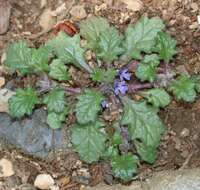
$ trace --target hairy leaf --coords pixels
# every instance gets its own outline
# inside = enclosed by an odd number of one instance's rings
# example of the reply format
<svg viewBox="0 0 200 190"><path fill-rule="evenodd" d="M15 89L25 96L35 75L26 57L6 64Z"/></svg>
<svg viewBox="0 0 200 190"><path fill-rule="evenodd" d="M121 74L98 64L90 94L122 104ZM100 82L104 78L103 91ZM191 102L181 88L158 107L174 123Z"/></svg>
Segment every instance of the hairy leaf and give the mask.
<svg viewBox="0 0 200 190"><path fill-rule="evenodd" d="M156 66L155 68L154 64L150 63L151 64L140 63L137 68L137 69L135 73L136 77L142 81L146 81L153 82L155 80L156 76Z"/></svg>
<svg viewBox="0 0 200 190"><path fill-rule="evenodd" d="M89 123L89 124L82 126L75 126L72 130L72 142L76 151L79 153L81 159L88 163L91 163L95 161L98 161L99 159L103 154L105 150L105 147L106 135L100 131L99 126L100 128L99 123Z"/></svg>
<svg viewBox="0 0 200 190"><path fill-rule="evenodd" d="M91 17L81 23L80 31L82 36L86 39L88 43L88 47L92 49L96 54L97 58L102 60L107 63L110 63L118 58L118 55L120 55L124 52L121 46L122 40L122 38L114 27L110 27L108 22L104 18L98 17Z"/></svg>
<svg viewBox="0 0 200 190"><path fill-rule="evenodd" d="M98 112L99 112L101 108L100 104L104 99L104 98L100 92L98 92L90 90L85 90L85 91L82 95L78 96L78 101L76 105L76 117L79 123L81 124L85 124L89 122L93 122L96 120Z"/></svg>
<svg viewBox="0 0 200 190"><path fill-rule="evenodd" d="M30 48L29 48L25 42L18 42L9 46L7 53L7 58L5 64L13 71L18 71L23 75L30 73L34 73L39 74L37 73L45 72L49 70L48 62L52 55L50 49L46 47L42 47L38 49Z"/></svg>
<svg viewBox="0 0 200 190"><path fill-rule="evenodd" d="M88 47L94 50L97 50L99 47L98 42L99 44L100 34L108 31L110 27L109 24L106 19L105 19L101 17L91 17L87 19L86 20L81 22L80 27L80 32L82 36L86 39L88 43Z"/></svg>
<svg viewBox="0 0 200 190"><path fill-rule="evenodd" d="M65 105L66 105L65 100L65 92L62 90L56 89L54 89L51 91L46 95L45 96L43 100L43 104L44 102L47 106L49 112L54 112L59 113L63 111L64 111Z"/></svg>
<svg viewBox="0 0 200 190"><path fill-rule="evenodd" d="M84 68L85 69L89 72L91 73L92 71L85 61L84 56L84 50L80 45L80 36L77 34L72 37L69 36L63 32L60 32L56 37L48 42L47 41L47 46L51 48L59 60L60 59L62 62L67 63L71 63L80 68Z"/></svg>
<svg viewBox="0 0 200 190"><path fill-rule="evenodd" d="M55 59L50 65L50 70L49 75L53 78L60 81L64 81L69 80L70 77L69 76L67 72L67 68L64 64L60 59Z"/></svg>
<svg viewBox="0 0 200 190"><path fill-rule="evenodd" d="M171 38L169 34L163 32L159 32L156 39L156 44L154 50L159 53L160 58L167 62L169 62L169 61L173 56L174 55L176 54L176 42L175 40Z"/></svg>
<svg viewBox="0 0 200 190"><path fill-rule="evenodd" d="M166 106L170 103L171 99L169 95L164 89L154 88L155 89L146 90L148 91L141 92L141 95L146 98L148 102L152 104L153 106L158 107L162 107L162 108Z"/></svg>
<svg viewBox="0 0 200 190"><path fill-rule="evenodd" d="M36 91L35 91L31 88L29 87L25 89L19 89L15 92L17 93L9 99L9 106L10 114L14 117L20 118L26 114L30 115L32 112L35 105L39 102Z"/></svg>
<svg viewBox="0 0 200 190"><path fill-rule="evenodd" d="M195 83L195 89L199 94L200 92L200 75L194 75L193 74L192 79Z"/></svg>
<svg viewBox="0 0 200 190"><path fill-rule="evenodd" d="M153 82L155 80L156 76L156 68L159 64L160 63L158 55L154 54L150 54L152 55L146 55L142 61L138 66L135 74L137 78L138 78L142 81L146 81Z"/></svg>
<svg viewBox="0 0 200 190"><path fill-rule="evenodd" d="M141 52L145 52L148 53L152 52L152 49L155 44L155 39L157 35L157 33L161 31L164 27L164 25L161 19L157 18L152 18L150 19L146 17L142 17L134 26L130 25L127 29L125 35L126 36L124 44L125 52L125 53L124 57L128 60L133 59L131 58L140 59L142 58L141 53Z"/></svg>
<svg viewBox="0 0 200 190"><path fill-rule="evenodd" d="M142 59L142 63L149 64L151 64L155 66L158 66L160 62L159 57L157 54L153 54L149 55L145 55L143 61Z"/></svg>
<svg viewBox="0 0 200 190"><path fill-rule="evenodd" d="M91 72L91 77L93 81L102 82L108 83L112 83L113 82L116 75L117 75L117 71L114 69L110 69L106 70L99 68L98 68L94 70L92 74Z"/></svg>
<svg viewBox="0 0 200 190"><path fill-rule="evenodd" d="M141 143L137 141L135 143L137 151L137 152L140 156L142 160L147 162L151 164L153 164L155 162L157 155L157 147L153 146L148 146L144 143Z"/></svg>
<svg viewBox="0 0 200 190"><path fill-rule="evenodd" d="M107 63L110 63L118 58L118 56L122 54L124 51L122 47L121 48L122 38L123 37L119 36L118 32L114 27L110 27L109 30L100 33L100 37L98 45L98 49L95 51L97 58L98 58L102 60Z"/></svg>
<svg viewBox="0 0 200 190"><path fill-rule="evenodd" d="M47 123L50 127L50 128L54 129L58 129L60 128L63 121L65 121L65 118L68 112L68 111L66 108L64 111L60 113L52 112L48 113L47 119Z"/></svg>
<svg viewBox="0 0 200 190"><path fill-rule="evenodd" d="M115 176L116 177L120 178L125 181L128 181L132 179L134 173L135 175L137 171L138 158L130 153L129 153L125 155L120 155L113 157L112 161L111 159L111 164L113 172Z"/></svg>
<svg viewBox="0 0 200 190"><path fill-rule="evenodd" d="M189 102L193 102L195 100L196 94L195 88L195 84L194 80L190 79L189 77L185 75L182 75L173 81L172 82L170 87L169 90L172 91L175 96L176 96L177 100L183 100Z"/></svg>
<svg viewBox="0 0 200 190"><path fill-rule="evenodd" d="M137 102L126 97L123 97L122 102L123 100L124 110L122 120L122 125L127 125L129 130L130 134L132 140L136 140L138 139L142 142L146 144L148 146L152 146L157 147L160 141L160 137L164 130L164 128L161 119L158 117L157 112L157 108L147 105L145 101L139 102Z"/></svg>
<svg viewBox="0 0 200 190"><path fill-rule="evenodd" d="M32 55L30 65L30 70L33 70L31 71L37 74L38 73L45 72L49 71L49 67L48 63L51 57L52 57L51 50L50 48L46 47L41 47L38 49L31 49L32 51Z"/></svg>
<svg viewBox="0 0 200 190"><path fill-rule="evenodd" d="M15 43L10 45L7 51L7 55L5 63L6 66L13 71L18 71L23 75L24 75L30 72L30 65L32 54L32 52L30 48L28 48L27 44L24 42L17 42Z"/></svg>

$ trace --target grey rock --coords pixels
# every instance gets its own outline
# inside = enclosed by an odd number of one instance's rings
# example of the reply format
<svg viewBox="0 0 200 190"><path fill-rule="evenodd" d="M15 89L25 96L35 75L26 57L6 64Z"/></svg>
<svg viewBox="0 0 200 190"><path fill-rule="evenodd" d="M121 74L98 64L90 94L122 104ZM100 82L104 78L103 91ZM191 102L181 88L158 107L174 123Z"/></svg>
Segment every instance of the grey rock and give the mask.
<svg viewBox="0 0 200 190"><path fill-rule="evenodd" d="M95 187L89 187L85 189L88 190L200 190L200 169L196 168L197 169L189 169L173 171L166 171L155 173L154 176L142 183L138 182L133 182L130 186L116 185L110 186L103 184L101 184Z"/></svg>
<svg viewBox="0 0 200 190"><path fill-rule="evenodd" d="M0 137L1 141L0 145L4 148L11 148L15 147L21 149L24 153L28 154L45 159L52 159L52 151L62 151L67 154L73 150L69 147L70 143L69 131L66 126L63 126L62 129L56 130L54 132L50 129L46 123L46 111L42 109L38 109L34 111L31 117L26 117L21 120L12 119L9 115L4 113L0 113ZM53 138L51 137L53 133Z"/></svg>

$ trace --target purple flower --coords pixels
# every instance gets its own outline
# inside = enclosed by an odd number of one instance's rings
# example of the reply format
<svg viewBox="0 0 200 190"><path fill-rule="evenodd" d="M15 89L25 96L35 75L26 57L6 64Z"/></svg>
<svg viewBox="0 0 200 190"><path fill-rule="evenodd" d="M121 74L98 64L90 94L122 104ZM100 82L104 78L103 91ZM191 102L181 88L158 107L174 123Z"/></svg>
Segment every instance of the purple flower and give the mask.
<svg viewBox="0 0 200 190"><path fill-rule="evenodd" d="M128 71L128 69L121 69L123 70L119 70L118 76L119 75L121 81L126 80L130 80L131 76L131 75Z"/></svg>
<svg viewBox="0 0 200 190"><path fill-rule="evenodd" d="M116 95L119 95L120 92L122 95L125 95L128 90L128 86L125 81L115 81L114 86L114 91Z"/></svg>
<svg viewBox="0 0 200 190"><path fill-rule="evenodd" d="M104 109L109 107L108 102L107 100L103 100L101 103L102 108L104 108Z"/></svg>

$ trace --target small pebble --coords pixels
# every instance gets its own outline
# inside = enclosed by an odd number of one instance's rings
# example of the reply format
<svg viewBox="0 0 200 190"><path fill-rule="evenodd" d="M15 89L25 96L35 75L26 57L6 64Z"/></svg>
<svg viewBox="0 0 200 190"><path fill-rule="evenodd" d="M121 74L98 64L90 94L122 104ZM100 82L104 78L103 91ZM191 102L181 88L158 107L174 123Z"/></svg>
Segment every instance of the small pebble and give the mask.
<svg viewBox="0 0 200 190"><path fill-rule="evenodd" d="M190 133L189 129L185 128L181 131L180 136L180 137L184 138L189 136L190 134Z"/></svg>
<svg viewBox="0 0 200 190"><path fill-rule="evenodd" d="M46 174L39 174L36 178L34 182L34 186L42 190L49 190L51 187L52 186L54 185L54 179L50 176L52 175Z"/></svg>
<svg viewBox="0 0 200 190"><path fill-rule="evenodd" d="M3 159L0 160L0 177L9 177L15 174L13 167L13 166L12 162L8 160L3 158Z"/></svg>

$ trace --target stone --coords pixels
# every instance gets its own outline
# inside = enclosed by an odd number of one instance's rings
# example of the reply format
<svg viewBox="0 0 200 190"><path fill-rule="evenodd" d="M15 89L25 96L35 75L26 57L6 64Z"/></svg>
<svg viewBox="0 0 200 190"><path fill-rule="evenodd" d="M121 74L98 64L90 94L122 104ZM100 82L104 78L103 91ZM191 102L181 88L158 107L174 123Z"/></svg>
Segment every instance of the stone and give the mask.
<svg viewBox="0 0 200 190"><path fill-rule="evenodd" d="M134 12L139 11L143 8L143 4L141 0L121 0L121 2L125 3L127 7L127 9L129 9L133 11Z"/></svg>
<svg viewBox="0 0 200 190"><path fill-rule="evenodd" d="M15 174L13 167L13 165L11 161L3 158L3 159L0 160L0 177L9 177Z"/></svg>
<svg viewBox="0 0 200 190"><path fill-rule="evenodd" d="M51 189L51 186L53 186L55 182L54 183L54 179L50 176L52 175L46 174L39 174L36 178L34 182L34 186L42 190L47 190Z"/></svg>
<svg viewBox="0 0 200 190"><path fill-rule="evenodd" d="M54 152L66 155L72 152L72 147L70 147L70 130L63 124L62 128L54 131L54 138L52 141L52 135L53 131L49 127L46 122L47 114L45 110L41 109L36 109L31 116L21 119L15 119L11 118L8 114L4 113L0 113L0 148L12 148L14 147L19 149L26 154L27 154L43 159L48 160L52 160L54 157Z"/></svg>
<svg viewBox="0 0 200 190"><path fill-rule="evenodd" d="M9 98L10 98L16 93L12 91L5 88L2 89L0 89L0 112L4 112L9 113L9 107L8 102ZM0 84L1 82L1 76L0 78ZM1 84L0 86L1 88Z"/></svg>
<svg viewBox="0 0 200 190"><path fill-rule="evenodd" d="M73 9L70 10L70 14L71 14L73 20L79 20L83 19L87 17L87 14L83 5L77 5L71 8Z"/></svg>
<svg viewBox="0 0 200 190"><path fill-rule="evenodd" d="M86 187L85 190L199 190L200 188L200 169L196 168L197 169L190 169L171 171L173 170L159 172L155 173L152 177L148 179L144 182L134 182L128 186L116 184L118 185L115 185L109 186L105 184L99 184L98 186L92 187Z"/></svg>
<svg viewBox="0 0 200 190"><path fill-rule="evenodd" d="M9 1L7 0L0 0L0 35L6 33L8 29L9 25L10 16L11 12L11 6Z"/></svg>

